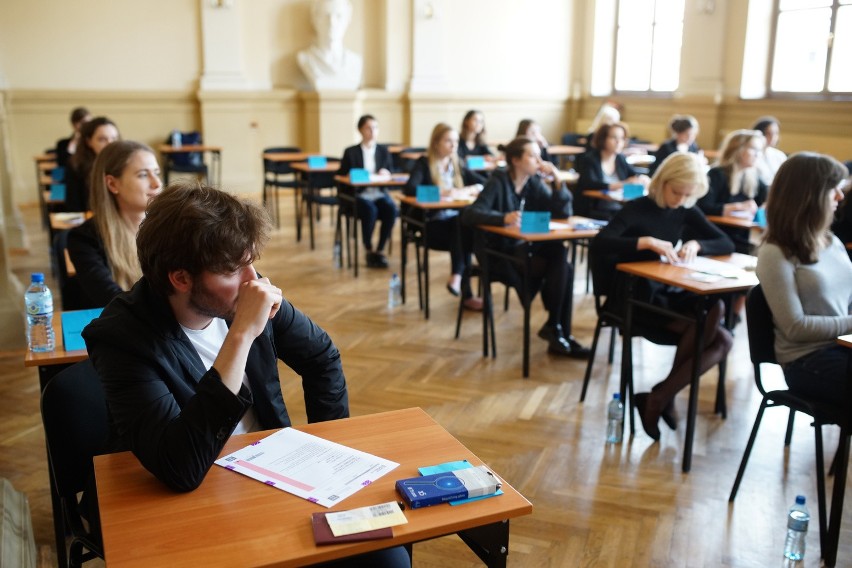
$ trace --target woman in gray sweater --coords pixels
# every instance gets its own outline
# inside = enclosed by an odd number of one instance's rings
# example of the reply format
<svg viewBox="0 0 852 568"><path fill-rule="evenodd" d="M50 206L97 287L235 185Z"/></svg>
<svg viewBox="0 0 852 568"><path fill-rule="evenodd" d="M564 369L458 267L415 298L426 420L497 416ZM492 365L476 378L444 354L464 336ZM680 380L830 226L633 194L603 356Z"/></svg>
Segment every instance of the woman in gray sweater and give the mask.
<svg viewBox="0 0 852 568"><path fill-rule="evenodd" d="M847 361L852 350L835 344L837 336L852 333L852 265L842 243L830 231L834 212L844 195L842 189L848 182L849 173L843 165L829 156L804 152L792 156L778 169L767 204L767 233L758 255L757 274L762 284L773 317L776 357L783 367L785 378L791 391L812 398L835 403L843 394L847 376Z"/></svg>

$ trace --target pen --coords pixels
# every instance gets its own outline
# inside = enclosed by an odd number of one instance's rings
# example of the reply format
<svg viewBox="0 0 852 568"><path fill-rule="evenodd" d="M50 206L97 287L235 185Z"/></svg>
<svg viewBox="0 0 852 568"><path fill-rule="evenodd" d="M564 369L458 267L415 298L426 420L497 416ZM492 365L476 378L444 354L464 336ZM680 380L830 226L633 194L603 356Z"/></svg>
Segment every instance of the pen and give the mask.
<svg viewBox="0 0 852 568"><path fill-rule="evenodd" d="M683 244L682 240L678 240L674 246L674 252L677 253L682 249Z"/></svg>
<svg viewBox="0 0 852 568"><path fill-rule="evenodd" d="M525 206L525 198L521 198L520 203L520 210L519 208L520 213L523 213Z"/></svg>

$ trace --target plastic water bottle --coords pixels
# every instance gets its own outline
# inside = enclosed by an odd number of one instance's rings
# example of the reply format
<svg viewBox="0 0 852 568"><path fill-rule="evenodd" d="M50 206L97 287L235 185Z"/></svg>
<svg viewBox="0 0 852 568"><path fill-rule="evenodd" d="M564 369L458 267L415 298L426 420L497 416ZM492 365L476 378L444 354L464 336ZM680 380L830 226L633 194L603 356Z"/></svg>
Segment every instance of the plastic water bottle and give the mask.
<svg viewBox="0 0 852 568"><path fill-rule="evenodd" d="M402 304L401 281L397 273L394 273L389 281L388 298L388 308L391 309Z"/></svg>
<svg viewBox="0 0 852 568"><path fill-rule="evenodd" d="M182 145L182 133L176 129L171 132L171 146L174 148L180 148Z"/></svg>
<svg viewBox="0 0 852 568"><path fill-rule="evenodd" d="M805 540L809 522L810 516L805 504L806 500L804 496L799 495L796 498L795 504L789 509L787 521L787 534L785 542L784 555L788 560L801 561L804 557L806 541Z"/></svg>
<svg viewBox="0 0 852 568"><path fill-rule="evenodd" d="M27 316L27 338L29 349L34 352L49 352L54 350L55 346L54 330L52 325L53 309L53 301L51 292L44 282L44 273L31 273L31 283L25 294L25 301Z"/></svg>
<svg viewBox="0 0 852 568"><path fill-rule="evenodd" d="M608 406L608 417L606 439L606 443L619 443L622 441L623 431L624 407L620 399L620 393L614 393L613 397Z"/></svg>
<svg viewBox="0 0 852 568"><path fill-rule="evenodd" d="M342 267L341 256L341 245L340 241L335 241L333 245L333 265L337 268Z"/></svg>

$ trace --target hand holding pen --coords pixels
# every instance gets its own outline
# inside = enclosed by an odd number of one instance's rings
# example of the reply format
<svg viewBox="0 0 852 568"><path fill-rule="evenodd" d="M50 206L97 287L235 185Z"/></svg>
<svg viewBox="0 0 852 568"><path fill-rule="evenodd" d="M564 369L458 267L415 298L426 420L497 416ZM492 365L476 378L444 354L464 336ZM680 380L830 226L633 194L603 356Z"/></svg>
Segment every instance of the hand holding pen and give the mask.
<svg viewBox="0 0 852 568"><path fill-rule="evenodd" d="M522 215L525 207L525 198L521 198L520 203L519 210L510 212L504 215L504 225L511 226L520 226L521 222Z"/></svg>

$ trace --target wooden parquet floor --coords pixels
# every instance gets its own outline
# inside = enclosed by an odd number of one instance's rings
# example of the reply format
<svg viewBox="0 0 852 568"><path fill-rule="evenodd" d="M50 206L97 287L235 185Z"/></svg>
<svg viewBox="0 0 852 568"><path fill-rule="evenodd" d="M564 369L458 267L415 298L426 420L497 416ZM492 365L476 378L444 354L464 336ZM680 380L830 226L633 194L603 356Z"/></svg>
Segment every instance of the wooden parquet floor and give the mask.
<svg viewBox="0 0 852 568"><path fill-rule="evenodd" d="M508 311L496 313L498 357L485 359L481 353L481 320L478 314L466 312L460 340L453 339L457 301L443 289L449 266L447 253L432 253L432 318L426 322L417 308L415 266L409 263L409 303L390 312L387 307L387 284L392 270L399 270L399 236L395 231L391 271L362 269L357 280L351 270L332 267L332 230L327 209L317 228L317 249L312 251L306 238L296 244L291 198L281 195L283 228L276 231L257 268L283 288L287 297L329 332L342 352L353 416L419 405L534 503L533 515L512 521L509 565L515 567L776 566L781 565L786 511L798 493L807 495L812 517L805 566L819 566L813 433L806 419L799 417L790 449L783 448L785 410L767 411L736 504L726 502L759 403L748 355L745 327L738 328L729 364L727 421L712 413L717 381L713 370L702 378L692 472L681 473L684 420L675 432L663 427L661 443L655 443L640 429L620 445L605 445L606 404L618 386L618 365L607 366L603 340L587 399L578 403L585 363L548 356L545 343L533 335L544 320L544 310L537 300L532 317L531 378L521 379L522 312L515 296ZM36 371L22 368L23 351L0 351L0 473L29 496L43 566L53 565L52 525ZM415 545L416 568L478 567L478 559L454 536ZM636 390L645 390L666 375L674 350L635 340ZM30 255L12 257L14 272L25 282L30 271L48 268L47 243L33 207L22 211L31 241ZM577 270L574 335L589 344L595 322L592 296L585 294L583 265ZM295 423L306 422L299 380L285 367L281 370L285 397ZM852 566L852 505L846 505L838 566ZM825 446L829 462L838 440L837 430L826 427ZM686 392L677 398L679 412L686 414ZM494 286L495 296L502 302L502 287Z"/></svg>

